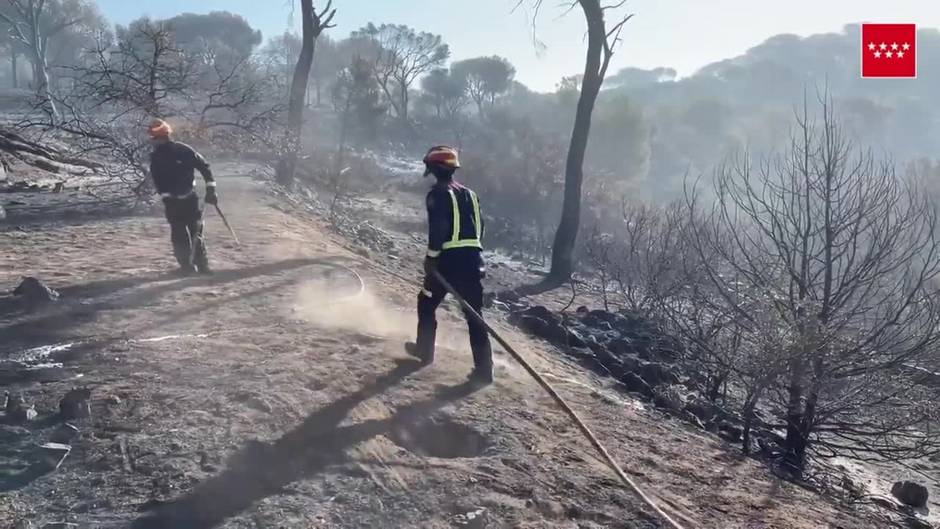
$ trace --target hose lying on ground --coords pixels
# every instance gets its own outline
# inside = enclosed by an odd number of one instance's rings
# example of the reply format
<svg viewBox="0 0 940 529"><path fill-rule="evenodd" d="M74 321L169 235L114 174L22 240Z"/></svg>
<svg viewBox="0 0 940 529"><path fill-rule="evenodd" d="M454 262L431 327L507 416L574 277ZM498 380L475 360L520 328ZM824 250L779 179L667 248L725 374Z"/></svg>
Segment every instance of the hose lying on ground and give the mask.
<svg viewBox="0 0 940 529"><path fill-rule="evenodd" d="M510 345L464 300L439 272L434 270L435 277L463 308L466 313L484 326L491 336L525 369L568 415L594 448L617 475L621 481L645 503L664 521L673 529L685 529L680 524L659 507L655 501L643 492L641 488L628 476L577 414L543 377Z"/></svg>
<svg viewBox="0 0 940 529"><path fill-rule="evenodd" d="M672 529L685 529L682 525L672 518L629 477L578 415L544 378L529 363L526 359L504 340L500 334L492 327L460 296L449 282L438 271L434 271L435 277L447 291L461 306L466 314L480 322L491 336L496 340L555 401L573 421L581 432L606 463L616 474L621 481L662 519ZM411 283L416 281L371 261L370 266L376 266L384 272L406 282ZM679 513L675 513L692 526L697 528L698 524Z"/></svg>

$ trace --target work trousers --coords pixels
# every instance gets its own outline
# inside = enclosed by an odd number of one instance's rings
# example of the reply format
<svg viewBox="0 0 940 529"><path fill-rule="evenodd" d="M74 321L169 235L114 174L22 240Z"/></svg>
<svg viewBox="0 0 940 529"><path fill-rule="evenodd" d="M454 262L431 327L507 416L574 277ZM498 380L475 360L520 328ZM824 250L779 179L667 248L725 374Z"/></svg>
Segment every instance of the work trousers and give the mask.
<svg viewBox="0 0 940 529"><path fill-rule="evenodd" d="M198 196L194 192L191 196L180 198L163 198L166 216L171 228L171 239L174 255L181 268L186 270L207 269L208 265L207 251L203 235L203 220Z"/></svg>
<svg viewBox="0 0 940 529"><path fill-rule="evenodd" d="M483 271L478 249L471 252L462 252L451 256L444 252L439 260L438 270L457 292L478 314L482 315L483 295ZM417 310L418 314L418 322L416 346L418 355L427 362L433 361L437 326L436 310L447 294L446 288L433 278L426 278L424 287L418 296ZM485 326L471 315L465 312L475 369L484 372L492 372L492 358L491 345Z"/></svg>

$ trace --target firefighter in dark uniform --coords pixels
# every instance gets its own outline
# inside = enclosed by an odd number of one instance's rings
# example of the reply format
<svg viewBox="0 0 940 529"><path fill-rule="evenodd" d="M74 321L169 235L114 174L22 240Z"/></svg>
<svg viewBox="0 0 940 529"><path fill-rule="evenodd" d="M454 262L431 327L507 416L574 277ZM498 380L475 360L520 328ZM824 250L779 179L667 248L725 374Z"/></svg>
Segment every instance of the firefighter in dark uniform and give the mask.
<svg viewBox="0 0 940 529"><path fill-rule="evenodd" d="M475 192L455 181L452 176L460 166L456 149L445 146L437 146L430 149L424 159L426 168L425 175L434 174L436 182L426 196L429 232L427 253L424 261L425 279L417 303L418 321L416 342L406 343L406 350L426 364L433 363L437 323L435 312L447 293L445 289L434 277L434 270L438 271L457 292L478 314L482 314L483 296L482 280L485 273L481 240L484 229L479 200ZM491 345L485 326L466 313L474 365L470 378L473 382L492 383L493 377Z"/></svg>
<svg viewBox="0 0 940 529"><path fill-rule="evenodd" d="M216 184L207 161L189 145L171 140L172 129L168 123L162 120L154 120L148 129L153 149L151 154L150 171L156 190L162 198L165 208L165 213L171 229L171 238L174 254L179 264L181 273L188 275L194 273L211 274L203 234L202 211L195 188L195 170L199 171L205 181L206 188L205 203L217 205Z"/></svg>

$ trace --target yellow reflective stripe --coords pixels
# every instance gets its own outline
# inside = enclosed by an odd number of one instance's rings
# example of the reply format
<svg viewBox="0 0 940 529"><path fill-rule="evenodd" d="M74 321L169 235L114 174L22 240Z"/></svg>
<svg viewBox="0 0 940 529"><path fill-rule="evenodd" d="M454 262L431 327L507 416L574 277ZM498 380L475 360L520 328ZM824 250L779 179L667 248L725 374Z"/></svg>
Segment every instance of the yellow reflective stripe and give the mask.
<svg viewBox="0 0 940 529"><path fill-rule="evenodd" d="M460 240L460 218L461 218L458 201L455 192L449 189L448 192L451 198L453 210L453 227L451 240L447 241L442 244L442 250L458 248L465 248L469 247L482 249L482 245L480 241L481 231L480 212L479 203L476 194L470 191L472 201L474 209L475 221L475 232L476 238Z"/></svg>
<svg viewBox="0 0 940 529"><path fill-rule="evenodd" d="M448 192L450 196L452 202L453 214L453 228L452 233L451 242L459 240L460 228L460 215L459 208L456 196L453 190L449 189Z"/></svg>
<svg viewBox="0 0 940 529"><path fill-rule="evenodd" d="M428 249L426 256L432 258L436 258L440 256L441 251L437 250L438 251Z"/></svg>
<svg viewBox="0 0 940 529"><path fill-rule="evenodd" d="M464 239L466 240L448 241L442 245L442 249L446 250L449 249L471 247L478 248L482 249L482 245L479 239Z"/></svg>
<svg viewBox="0 0 940 529"><path fill-rule="evenodd" d="M475 230L477 241L482 237L481 226L481 215L479 203L476 193L471 190L470 192L473 205L474 209L475 221Z"/></svg>

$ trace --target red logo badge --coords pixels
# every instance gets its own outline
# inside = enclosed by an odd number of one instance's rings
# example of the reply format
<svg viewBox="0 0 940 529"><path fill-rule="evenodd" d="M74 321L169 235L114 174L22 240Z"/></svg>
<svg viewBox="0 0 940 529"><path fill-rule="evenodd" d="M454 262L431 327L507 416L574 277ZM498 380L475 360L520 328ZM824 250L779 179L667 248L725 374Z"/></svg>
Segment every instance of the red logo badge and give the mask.
<svg viewBox="0 0 940 529"><path fill-rule="evenodd" d="M864 23L861 30L861 77L866 78L916 78L916 24L872 24Z"/></svg>

